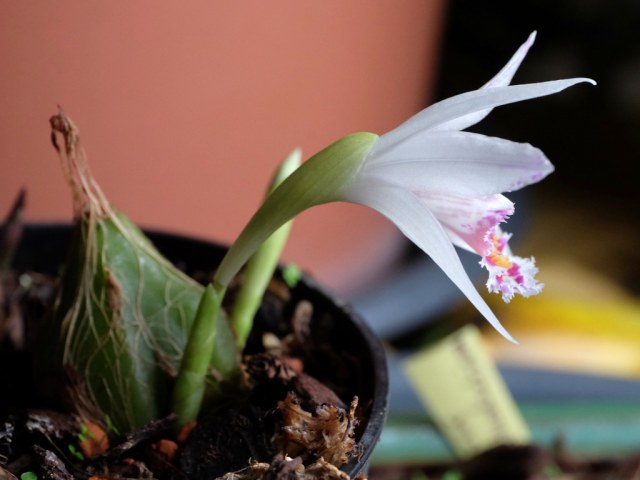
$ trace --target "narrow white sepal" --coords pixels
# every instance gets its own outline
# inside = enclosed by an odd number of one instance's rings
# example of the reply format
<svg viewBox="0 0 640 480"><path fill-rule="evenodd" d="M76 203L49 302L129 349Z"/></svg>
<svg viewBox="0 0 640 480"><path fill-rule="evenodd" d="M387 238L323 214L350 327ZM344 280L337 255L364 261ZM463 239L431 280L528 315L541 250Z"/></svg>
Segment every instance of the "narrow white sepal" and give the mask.
<svg viewBox="0 0 640 480"><path fill-rule="evenodd" d="M376 147L376 152L382 152L404 139L417 133L431 130L452 120L468 114L499 106L553 94L580 83L588 83L595 85L596 81L586 78L569 79L527 84L481 89L461 94L441 101L423 110L409 119L397 128L382 136Z"/></svg>
<svg viewBox="0 0 640 480"><path fill-rule="evenodd" d="M430 256L433 260L465 295L469 300L497 331L510 341L517 343L502 325L479 294L466 273L451 241L434 215L411 191L384 185L376 185L356 182L351 185L346 200L373 208L391 220L402 232L405 236Z"/></svg>
<svg viewBox="0 0 640 480"><path fill-rule="evenodd" d="M481 89L491 88L509 85L515 74L535 40L536 36L535 30L529 36L526 42L522 45L519 48L509 61L494 77L481 87ZM435 130L463 130L479 122L483 119L490 113L492 109L486 109L474 113L462 116L438 126Z"/></svg>

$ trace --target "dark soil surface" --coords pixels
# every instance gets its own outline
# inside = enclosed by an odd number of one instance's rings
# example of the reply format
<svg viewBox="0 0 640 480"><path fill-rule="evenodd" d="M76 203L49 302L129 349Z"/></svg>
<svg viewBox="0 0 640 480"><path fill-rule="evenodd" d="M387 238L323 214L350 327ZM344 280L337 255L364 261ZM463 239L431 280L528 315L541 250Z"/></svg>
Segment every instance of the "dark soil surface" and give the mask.
<svg viewBox="0 0 640 480"><path fill-rule="evenodd" d="M74 411L44 401L40 387L32 382L31 364L39 328L55 300L56 276L10 268L10 259L18 244L21 227L17 220L22 203L20 198L0 231L0 455L0 479L27 478L65 479L206 479L349 479L338 467L358 457L362 418L367 417L370 406L367 400L359 402L357 396L362 386L351 380L362 368L356 355L347 353L347 346L335 341L335 321L305 293L306 289L290 288L282 281L274 279L264 300L245 351L244 373L253 388L227 405L206 413L194 424L176 434L175 418L170 414L134 432L119 432L95 419L80 418ZM210 278L209 272L187 272L196 278Z"/></svg>

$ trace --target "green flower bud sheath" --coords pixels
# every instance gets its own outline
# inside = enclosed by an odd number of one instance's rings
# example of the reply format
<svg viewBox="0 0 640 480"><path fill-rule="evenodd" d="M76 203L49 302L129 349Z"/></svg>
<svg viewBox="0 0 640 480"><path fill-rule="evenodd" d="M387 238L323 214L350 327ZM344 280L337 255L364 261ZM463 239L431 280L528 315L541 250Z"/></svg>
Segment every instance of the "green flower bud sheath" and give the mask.
<svg viewBox="0 0 640 480"><path fill-rule="evenodd" d="M378 136L371 133L355 133L342 138L310 158L269 195L261 207L254 215L226 254L214 277L214 284L224 289L263 242L278 228L303 211L313 206L335 201L342 200L340 193L355 176Z"/></svg>

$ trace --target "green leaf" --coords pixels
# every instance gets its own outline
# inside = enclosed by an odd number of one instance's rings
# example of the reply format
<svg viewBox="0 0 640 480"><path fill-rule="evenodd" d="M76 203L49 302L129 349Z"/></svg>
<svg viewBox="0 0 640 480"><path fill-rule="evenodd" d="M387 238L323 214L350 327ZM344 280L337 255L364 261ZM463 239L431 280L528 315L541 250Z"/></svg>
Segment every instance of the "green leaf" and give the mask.
<svg viewBox="0 0 640 480"><path fill-rule="evenodd" d="M61 132L65 141L65 151L61 154L73 192L78 226L68 262L61 281L55 312L43 341L37 368L42 378L62 377L73 404L79 412L91 418L109 418L114 428L125 433L169 413L169 401L173 380L178 370L187 338L204 288L171 265L155 248L139 229L124 215L113 210L89 173L74 125L61 114L55 118L54 130ZM237 373L239 361L232 332L225 317L219 319L211 367L219 380ZM215 391L219 386L212 376L208 381Z"/></svg>
<svg viewBox="0 0 640 480"><path fill-rule="evenodd" d="M260 305L267 287L273 275L289 235L292 225L292 219L280 227L267 238L249 260L244 271L243 281L230 314L230 322L236 333L237 344L240 349L244 348L245 344L253 325L253 319ZM273 192L281 183L299 167L301 158L301 152L298 148L287 156L277 170L267 192L267 196Z"/></svg>

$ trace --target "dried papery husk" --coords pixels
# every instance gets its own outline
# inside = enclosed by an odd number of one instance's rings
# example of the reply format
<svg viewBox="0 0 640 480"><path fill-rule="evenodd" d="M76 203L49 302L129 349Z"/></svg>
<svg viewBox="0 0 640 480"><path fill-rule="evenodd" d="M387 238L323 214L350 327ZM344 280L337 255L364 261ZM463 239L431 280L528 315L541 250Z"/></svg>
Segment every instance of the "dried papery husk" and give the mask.
<svg viewBox="0 0 640 480"><path fill-rule="evenodd" d="M72 191L75 217L77 225L68 260L63 273L53 315L43 335L37 367L43 388L59 390L60 378L72 404L83 416L107 418L122 434L168 413L170 392L203 287L178 270L159 253L136 225L111 206L90 173L77 129L71 120L61 112L51 118L53 143L60 155L64 171ZM221 316L218 323L215 351L212 360L210 390L215 393L219 382L236 375L239 370L239 362L234 339L226 319Z"/></svg>
<svg viewBox="0 0 640 480"><path fill-rule="evenodd" d="M216 480L327 480L350 480L350 476L341 471L335 466L327 462L322 458L310 465L305 467L299 457L293 458L281 455L278 455L270 464L264 463L254 463L242 470L228 473ZM358 476L358 480L366 480L366 476Z"/></svg>
<svg viewBox="0 0 640 480"><path fill-rule="evenodd" d="M311 453L313 458L322 458L327 462L335 466L339 467L347 463L356 446L355 431L358 422L355 414L358 403L358 398L354 397L348 411L336 405L325 403L317 406L313 412L304 409L293 392L289 392L285 400L279 402L278 407L281 417L281 424L273 440L277 448L292 457L300 456L307 457Z"/></svg>

